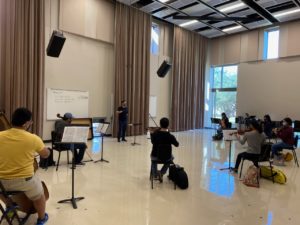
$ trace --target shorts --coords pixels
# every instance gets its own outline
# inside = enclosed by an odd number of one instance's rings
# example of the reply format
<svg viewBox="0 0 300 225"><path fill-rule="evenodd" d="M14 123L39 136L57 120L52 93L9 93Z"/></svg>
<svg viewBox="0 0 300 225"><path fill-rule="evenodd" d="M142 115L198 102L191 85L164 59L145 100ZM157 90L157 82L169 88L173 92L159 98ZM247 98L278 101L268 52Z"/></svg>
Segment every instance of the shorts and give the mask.
<svg viewBox="0 0 300 225"><path fill-rule="evenodd" d="M0 180L4 187L6 191L22 191L29 199L34 201L39 199L44 193L43 187L41 181L38 177L39 176L34 175L34 176L27 178L23 178L5 179L0 179Z"/></svg>

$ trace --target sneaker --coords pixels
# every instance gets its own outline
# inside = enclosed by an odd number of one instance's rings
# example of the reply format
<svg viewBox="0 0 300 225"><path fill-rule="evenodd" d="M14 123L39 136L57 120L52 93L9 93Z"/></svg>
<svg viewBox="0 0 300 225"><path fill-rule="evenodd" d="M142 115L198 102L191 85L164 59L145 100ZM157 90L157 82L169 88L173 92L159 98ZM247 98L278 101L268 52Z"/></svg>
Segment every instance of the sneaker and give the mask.
<svg viewBox="0 0 300 225"><path fill-rule="evenodd" d="M43 219L39 219L37 220L37 224L35 225L42 225L46 224L47 220L48 222L48 218L49 218L47 213L45 213L45 215Z"/></svg>
<svg viewBox="0 0 300 225"><path fill-rule="evenodd" d="M75 164L78 165L84 166L86 164L83 162L79 162Z"/></svg>
<svg viewBox="0 0 300 225"><path fill-rule="evenodd" d="M122 139L122 141L127 142L127 140L126 139Z"/></svg>
<svg viewBox="0 0 300 225"><path fill-rule="evenodd" d="M161 172L159 171L158 170L158 174L157 174L159 182L162 183L163 181L163 176Z"/></svg>
<svg viewBox="0 0 300 225"><path fill-rule="evenodd" d="M232 171L237 174L238 173L238 169L234 168L232 168Z"/></svg>

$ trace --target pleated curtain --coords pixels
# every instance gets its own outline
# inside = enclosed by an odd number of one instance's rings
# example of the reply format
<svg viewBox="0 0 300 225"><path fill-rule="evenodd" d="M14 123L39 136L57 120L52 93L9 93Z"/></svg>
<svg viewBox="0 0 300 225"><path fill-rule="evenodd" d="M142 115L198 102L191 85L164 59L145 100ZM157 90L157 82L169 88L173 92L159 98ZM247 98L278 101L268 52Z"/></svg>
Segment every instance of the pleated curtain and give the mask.
<svg viewBox="0 0 300 225"><path fill-rule="evenodd" d="M172 77L172 84L171 123L172 130L177 131L182 131L202 128L204 119L204 104L205 82L205 69L206 59L207 39L196 33L183 29L179 27L175 27L174 30L173 56Z"/></svg>
<svg viewBox="0 0 300 225"><path fill-rule="evenodd" d="M128 117L129 123L141 123L141 126L136 126L135 131L131 128L127 128L127 135L140 134L144 134L149 120L149 93L150 71L150 54L151 32L151 16L143 12L120 3L116 2L115 17L115 72L114 111L116 112L118 106L120 106L123 99L127 101L128 109L129 110ZM116 137L118 129L118 116L115 112L113 133Z"/></svg>
<svg viewBox="0 0 300 225"><path fill-rule="evenodd" d="M0 0L0 110L5 110L5 113L9 120L13 111L18 107L26 107L33 112L33 124L32 131L42 136L44 91L44 53L45 49L44 44L44 0Z"/></svg>

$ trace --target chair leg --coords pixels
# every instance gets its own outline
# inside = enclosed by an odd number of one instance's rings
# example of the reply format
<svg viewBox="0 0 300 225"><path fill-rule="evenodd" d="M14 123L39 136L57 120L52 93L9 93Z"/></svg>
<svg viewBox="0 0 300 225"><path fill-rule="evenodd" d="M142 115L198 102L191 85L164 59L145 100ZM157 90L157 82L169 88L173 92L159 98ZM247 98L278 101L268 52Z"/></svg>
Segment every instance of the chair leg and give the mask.
<svg viewBox="0 0 300 225"><path fill-rule="evenodd" d="M70 164L69 159L69 151L67 149L67 163Z"/></svg>
<svg viewBox="0 0 300 225"><path fill-rule="evenodd" d="M296 153L295 149L292 150L293 154L295 163L297 166L298 168L299 166L299 165Z"/></svg>
<svg viewBox="0 0 300 225"><path fill-rule="evenodd" d="M57 160L56 172L58 169L58 168L60 160L61 152L59 150L58 162Z"/></svg>
<svg viewBox="0 0 300 225"><path fill-rule="evenodd" d="M151 189L153 189L153 185L154 175L154 171L153 171L151 166L150 173L151 187Z"/></svg>
<svg viewBox="0 0 300 225"><path fill-rule="evenodd" d="M243 157L241 164L242 162L241 167L239 177L240 180L241 178L243 167L244 159Z"/></svg>
<svg viewBox="0 0 300 225"><path fill-rule="evenodd" d="M273 169L271 161L269 161L271 173L271 175L273 183L275 183L274 179L273 170Z"/></svg>

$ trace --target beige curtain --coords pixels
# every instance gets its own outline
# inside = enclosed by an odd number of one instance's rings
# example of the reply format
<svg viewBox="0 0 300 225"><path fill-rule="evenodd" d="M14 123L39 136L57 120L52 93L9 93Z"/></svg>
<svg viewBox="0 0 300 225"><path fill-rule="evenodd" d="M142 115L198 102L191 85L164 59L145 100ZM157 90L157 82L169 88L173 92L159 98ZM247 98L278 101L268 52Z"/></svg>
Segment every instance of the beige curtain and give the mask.
<svg viewBox="0 0 300 225"><path fill-rule="evenodd" d="M42 135L43 108L44 90L44 4L44 0L0 0L0 77L0 109L4 109L9 120L13 111L18 107L28 107L33 113L33 132Z"/></svg>
<svg viewBox="0 0 300 225"><path fill-rule="evenodd" d="M115 44L115 99L114 97L115 106L114 111L116 111L118 106L120 106L120 102L124 99L127 101L129 113L128 114L128 119L129 123L142 123L142 125L135 128L135 134L141 134L145 133L145 128L148 127L149 101L150 64L150 52L151 30L151 16L138 10L117 2L116 4L115 19L116 23ZM117 134L118 120L117 114L114 115L114 137ZM127 135L133 135L133 130L131 129L127 129Z"/></svg>
<svg viewBox="0 0 300 225"><path fill-rule="evenodd" d="M172 77L172 103L171 107L172 111L171 126L172 130L177 131L181 131L193 129L198 129L203 127L204 113L205 68L206 58L206 53L207 39L193 32L185 30L175 26L174 33L173 58Z"/></svg>

